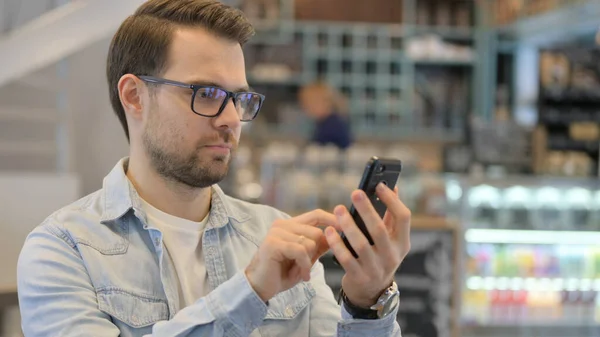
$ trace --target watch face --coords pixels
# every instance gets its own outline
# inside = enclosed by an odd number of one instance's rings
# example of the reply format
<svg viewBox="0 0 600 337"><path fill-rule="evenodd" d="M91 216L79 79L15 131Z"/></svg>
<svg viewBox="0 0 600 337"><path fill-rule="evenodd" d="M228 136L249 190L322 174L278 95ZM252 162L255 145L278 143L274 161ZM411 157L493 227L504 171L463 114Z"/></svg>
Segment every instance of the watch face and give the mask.
<svg viewBox="0 0 600 337"><path fill-rule="evenodd" d="M395 282L393 282L392 286L386 290L379 300L379 307L377 308L372 307L372 309L377 309L379 318L387 317L396 307L399 301L399 292L397 286Z"/></svg>
<svg viewBox="0 0 600 337"><path fill-rule="evenodd" d="M382 318L385 317L394 310L397 305L399 301L399 295L397 292L393 295L392 295L384 305L382 312Z"/></svg>

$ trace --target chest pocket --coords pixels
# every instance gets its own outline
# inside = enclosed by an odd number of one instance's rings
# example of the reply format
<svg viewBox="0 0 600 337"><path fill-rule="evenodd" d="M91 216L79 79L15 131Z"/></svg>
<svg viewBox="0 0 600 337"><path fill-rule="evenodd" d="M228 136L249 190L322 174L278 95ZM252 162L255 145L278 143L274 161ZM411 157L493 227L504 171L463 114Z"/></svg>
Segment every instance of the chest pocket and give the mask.
<svg viewBox="0 0 600 337"><path fill-rule="evenodd" d="M157 322L168 319L168 306L166 300L149 296L133 294L116 288L105 288L97 291L97 297L99 309L105 313L127 325L134 328L140 328L152 326Z"/></svg>

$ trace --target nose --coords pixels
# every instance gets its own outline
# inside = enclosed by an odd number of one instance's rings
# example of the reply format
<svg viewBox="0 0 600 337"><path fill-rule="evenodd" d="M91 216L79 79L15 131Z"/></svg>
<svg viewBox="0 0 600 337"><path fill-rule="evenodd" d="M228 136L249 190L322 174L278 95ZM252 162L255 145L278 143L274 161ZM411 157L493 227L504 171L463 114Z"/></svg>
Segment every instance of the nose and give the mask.
<svg viewBox="0 0 600 337"><path fill-rule="evenodd" d="M234 130L240 126L241 124L240 118L232 98L228 98L228 100L225 107L224 106L222 113L218 117L214 118L215 126L220 129L230 129Z"/></svg>

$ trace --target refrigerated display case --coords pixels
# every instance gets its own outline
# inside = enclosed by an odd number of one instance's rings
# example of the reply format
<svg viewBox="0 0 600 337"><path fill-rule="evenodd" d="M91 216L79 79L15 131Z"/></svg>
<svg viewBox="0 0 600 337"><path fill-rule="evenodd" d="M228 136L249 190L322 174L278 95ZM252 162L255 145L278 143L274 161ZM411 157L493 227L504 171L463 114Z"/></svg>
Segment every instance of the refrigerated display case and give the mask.
<svg viewBox="0 0 600 337"><path fill-rule="evenodd" d="M584 336L589 337L600 336L600 226L600 181L578 179L519 177L506 177L499 179L479 179L451 176L446 180L450 215L463 225L464 247L461 314L462 336Z"/></svg>

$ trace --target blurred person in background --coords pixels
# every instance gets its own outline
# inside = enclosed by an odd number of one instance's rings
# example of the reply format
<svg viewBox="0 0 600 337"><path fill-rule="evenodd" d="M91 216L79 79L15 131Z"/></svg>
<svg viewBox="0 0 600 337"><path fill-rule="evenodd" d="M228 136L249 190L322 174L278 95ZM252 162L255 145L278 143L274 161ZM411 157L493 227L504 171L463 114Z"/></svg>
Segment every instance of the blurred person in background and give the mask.
<svg viewBox="0 0 600 337"><path fill-rule="evenodd" d="M319 209L293 218L271 207L248 203L225 195L218 185L227 173L240 138L242 123L254 120L265 97L248 90L242 46L255 32L241 12L214 0L148 0L122 24L113 39L108 52L107 71L110 99L131 146L129 156L119 161L105 179L100 190L52 214L27 237L18 262L18 293L24 334L28 337L57 336L163 336L290 336L401 336L396 317L399 306L394 274L409 250L410 212L392 190L380 184L376 193L388 205L388 213L381 219L362 191L354 191L351 197L376 243L371 247L344 206L336 207L333 214ZM340 308L326 283L319 257L330 250L344 269ZM344 232L360 257L355 259L340 239L339 230Z"/></svg>
<svg viewBox="0 0 600 337"><path fill-rule="evenodd" d="M310 118L315 121L315 130L311 141L319 145L323 145L332 144L341 149L347 149L352 143L352 138L349 120L347 114L347 105L345 97L339 92L323 81L317 81L304 86L299 93L299 101L301 106Z"/></svg>

